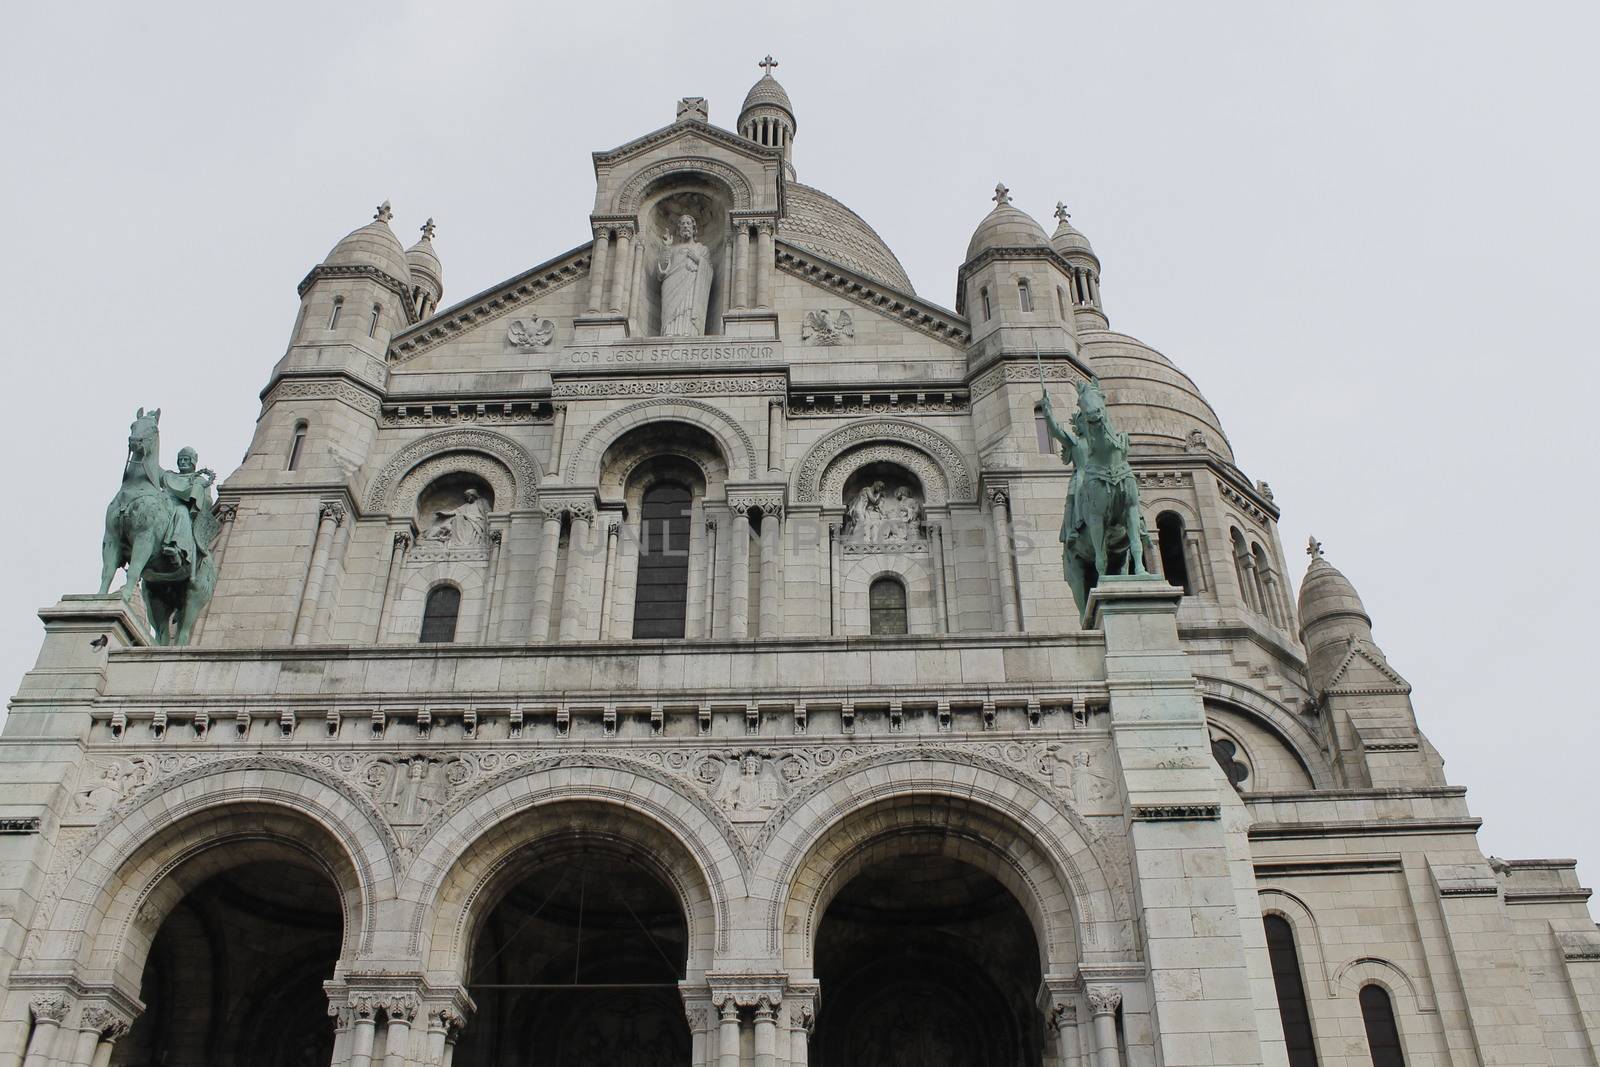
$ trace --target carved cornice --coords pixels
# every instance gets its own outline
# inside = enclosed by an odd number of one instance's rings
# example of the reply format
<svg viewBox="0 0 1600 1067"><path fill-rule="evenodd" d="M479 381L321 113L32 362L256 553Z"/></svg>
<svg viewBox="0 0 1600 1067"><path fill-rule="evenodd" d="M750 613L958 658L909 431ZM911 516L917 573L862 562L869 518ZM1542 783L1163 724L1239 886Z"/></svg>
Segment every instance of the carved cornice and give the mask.
<svg viewBox="0 0 1600 1067"><path fill-rule="evenodd" d="M971 339L970 327L964 318L912 295L903 293L813 253L779 240L777 244L776 261L778 268L789 274L830 290L859 305L896 320L944 343L964 349Z"/></svg>
<svg viewBox="0 0 1600 1067"><path fill-rule="evenodd" d="M788 403L788 418L835 418L874 415L894 417L961 414L970 410L968 394L965 388L945 390L925 389L853 391L848 387L821 388L809 386L803 391L791 390Z"/></svg>
<svg viewBox="0 0 1600 1067"><path fill-rule="evenodd" d="M609 378L584 380L558 379L552 383L552 396L563 399L583 399L592 398L615 399L664 396L701 396L786 394L787 386L784 376L779 374L763 376L706 376L651 378Z"/></svg>
<svg viewBox="0 0 1600 1067"><path fill-rule="evenodd" d="M380 408L379 397L373 390L357 386L344 379L302 379L294 378L281 380L269 389L263 400L263 411L272 405L287 400L337 400L373 419L378 419Z"/></svg>
<svg viewBox="0 0 1600 1067"><path fill-rule="evenodd" d="M501 425L550 423L553 418L553 407L541 399L514 399L477 402L454 402L447 400L409 402L404 404L390 403L382 406L381 422L384 427L441 427L454 424Z"/></svg>
<svg viewBox="0 0 1600 1067"><path fill-rule="evenodd" d="M0 835L26 835L39 833L42 820L38 817L14 817L0 819Z"/></svg>
<svg viewBox="0 0 1600 1067"><path fill-rule="evenodd" d="M1135 805L1132 810L1132 820L1137 821L1213 821L1220 820L1220 805L1211 803L1159 805Z"/></svg>
<svg viewBox="0 0 1600 1067"><path fill-rule="evenodd" d="M485 291L432 316L394 339L389 352L390 362L403 363L481 324L498 318L566 286L588 274L591 244L585 244L534 268L490 290Z"/></svg>
<svg viewBox="0 0 1600 1067"><path fill-rule="evenodd" d="M320 264L312 269L298 286L297 293L303 298L305 294L316 281L325 278L343 279L366 278L375 282L392 293L397 297L409 324L416 322L416 313L411 301L410 286L378 268L370 265L336 265Z"/></svg>
<svg viewBox="0 0 1600 1067"><path fill-rule="evenodd" d="M995 247L987 249L974 258L966 262L958 271L957 297L957 314L965 314L964 298L967 279L996 260L1048 262L1070 277L1073 268L1062 255L1049 246L1028 246L1023 247Z"/></svg>

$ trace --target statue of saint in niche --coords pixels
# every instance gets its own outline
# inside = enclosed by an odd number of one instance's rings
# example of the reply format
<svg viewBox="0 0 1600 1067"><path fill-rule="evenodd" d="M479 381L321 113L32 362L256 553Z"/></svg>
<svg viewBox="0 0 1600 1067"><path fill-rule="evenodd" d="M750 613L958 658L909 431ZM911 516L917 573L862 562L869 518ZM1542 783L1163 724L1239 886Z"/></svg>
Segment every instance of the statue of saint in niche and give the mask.
<svg viewBox="0 0 1600 1067"><path fill-rule="evenodd" d="M454 509L436 511L434 524L420 536L419 540L436 543L449 548L470 549L482 547L488 543L488 506L476 489L468 488L465 492L463 502Z"/></svg>
<svg viewBox="0 0 1600 1067"><path fill-rule="evenodd" d="M705 334L705 322L714 272L710 250L697 240L697 225L691 215L683 214L677 220L677 242L670 233L665 235L656 267L661 280L661 335L666 336L701 336Z"/></svg>

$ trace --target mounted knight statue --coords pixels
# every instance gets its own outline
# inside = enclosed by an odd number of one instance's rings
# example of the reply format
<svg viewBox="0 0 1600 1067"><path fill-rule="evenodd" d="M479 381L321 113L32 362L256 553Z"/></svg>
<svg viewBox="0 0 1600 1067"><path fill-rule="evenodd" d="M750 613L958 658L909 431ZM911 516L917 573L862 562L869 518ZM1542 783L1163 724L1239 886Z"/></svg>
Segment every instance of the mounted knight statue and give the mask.
<svg viewBox="0 0 1600 1067"><path fill-rule="evenodd" d="M1111 574L1147 575L1142 553L1151 543L1140 509L1137 478L1128 462L1128 437L1110 425L1104 394L1097 379L1077 383L1078 409L1071 419L1072 433L1064 430L1054 417L1048 392L1043 393L1042 409L1051 436L1062 442L1061 460L1074 469L1059 539L1063 542L1064 577L1071 587L1081 617L1087 626L1088 594L1100 576Z"/></svg>
<svg viewBox="0 0 1600 1067"><path fill-rule="evenodd" d="M118 569L127 566L127 580L119 592L124 602L130 602L135 582L141 585L152 637L156 644L188 644L198 616L210 598L216 579L216 563L211 549L221 527L214 515L210 488L216 477L210 469L196 469L197 455L191 447L179 451L177 471L164 471L159 464L159 408L148 412L141 408L130 428L127 459L120 488L106 511L100 595L106 595Z"/></svg>

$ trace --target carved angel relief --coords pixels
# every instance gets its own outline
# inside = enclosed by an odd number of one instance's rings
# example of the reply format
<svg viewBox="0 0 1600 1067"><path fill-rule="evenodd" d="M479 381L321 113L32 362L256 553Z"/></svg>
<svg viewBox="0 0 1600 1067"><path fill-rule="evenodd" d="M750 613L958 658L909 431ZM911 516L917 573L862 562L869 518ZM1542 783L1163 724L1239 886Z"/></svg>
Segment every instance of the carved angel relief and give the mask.
<svg viewBox="0 0 1600 1067"><path fill-rule="evenodd" d="M789 794L794 781L804 773L804 766L794 757L781 757L775 753L751 750L709 754L697 769L697 776L707 788L713 800L738 822L740 816L758 815L764 818L766 813L780 807Z"/></svg>
<svg viewBox="0 0 1600 1067"><path fill-rule="evenodd" d="M884 479L876 479L862 486L846 504L845 538L847 543L880 546L923 541L924 512L922 497L906 485L890 486Z"/></svg>
<svg viewBox="0 0 1600 1067"><path fill-rule="evenodd" d="M803 343L819 346L839 346L855 336L853 320L848 310L840 309L819 309L807 312L802 322L801 337Z"/></svg>
<svg viewBox="0 0 1600 1067"><path fill-rule="evenodd" d="M521 319L513 320L507 331L507 339L516 348L527 350L547 348L552 343L556 329L556 324L552 319L539 317L525 320Z"/></svg>

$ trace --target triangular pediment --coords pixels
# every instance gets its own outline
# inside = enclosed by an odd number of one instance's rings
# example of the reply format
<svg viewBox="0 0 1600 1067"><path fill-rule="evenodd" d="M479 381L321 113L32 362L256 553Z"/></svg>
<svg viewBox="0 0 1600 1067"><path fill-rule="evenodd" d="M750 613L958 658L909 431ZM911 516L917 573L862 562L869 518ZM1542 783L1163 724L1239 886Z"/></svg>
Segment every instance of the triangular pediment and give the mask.
<svg viewBox="0 0 1600 1067"><path fill-rule="evenodd" d="M1382 655L1368 645L1356 643L1351 648L1328 684L1327 689L1349 689L1396 691L1409 693L1411 688L1408 682L1388 665Z"/></svg>
<svg viewBox="0 0 1600 1067"><path fill-rule="evenodd" d="M615 167L633 158L646 154L654 156L664 149L669 154L696 154L713 145L742 155L754 161L782 163L781 149L765 146L696 118L686 117L609 150L592 154L597 173L604 167Z"/></svg>
<svg viewBox="0 0 1600 1067"><path fill-rule="evenodd" d="M597 217L629 218L637 214L653 187L675 178L699 177L723 188L726 208L755 217L782 218L785 180L782 150L763 146L695 118L686 118L613 149L593 155L597 186L594 213Z"/></svg>

